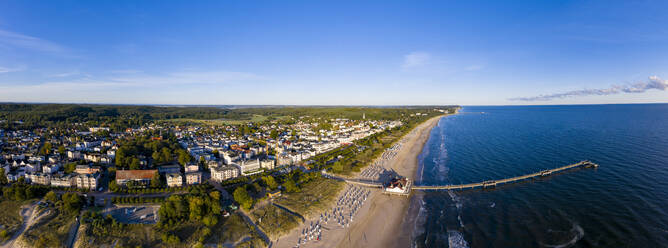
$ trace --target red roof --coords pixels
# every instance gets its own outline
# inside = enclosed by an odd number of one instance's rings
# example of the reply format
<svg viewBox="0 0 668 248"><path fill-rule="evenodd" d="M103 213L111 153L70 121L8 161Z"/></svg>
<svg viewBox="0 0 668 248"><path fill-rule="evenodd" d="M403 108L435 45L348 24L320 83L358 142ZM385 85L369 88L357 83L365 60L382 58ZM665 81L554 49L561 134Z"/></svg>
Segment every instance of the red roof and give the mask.
<svg viewBox="0 0 668 248"><path fill-rule="evenodd" d="M123 180L142 179L151 179L153 176L157 171L158 170L120 170L116 171L116 179L119 180Z"/></svg>

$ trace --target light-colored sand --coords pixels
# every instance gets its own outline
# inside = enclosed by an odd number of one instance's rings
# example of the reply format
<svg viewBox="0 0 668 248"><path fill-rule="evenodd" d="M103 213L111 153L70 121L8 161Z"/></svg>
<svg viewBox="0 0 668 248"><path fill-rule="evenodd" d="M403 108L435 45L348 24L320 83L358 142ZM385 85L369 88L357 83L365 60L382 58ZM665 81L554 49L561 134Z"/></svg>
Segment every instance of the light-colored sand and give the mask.
<svg viewBox="0 0 668 248"><path fill-rule="evenodd" d="M310 241L305 244L300 244L299 247L409 247L411 230L402 230L402 224L407 213L410 197L384 195L379 189L372 189L368 199L359 209L349 227L342 228L331 222L322 227L323 238L318 241ZM439 116L430 119L419 125L403 138L403 144L394 157L382 165L387 169L392 170L402 176L413 179L418 166L417 158L428 138L431 130L443 116ZM289 234L273 242L273 247L296 247L302 230L317 220L308 220Z"/></svg>

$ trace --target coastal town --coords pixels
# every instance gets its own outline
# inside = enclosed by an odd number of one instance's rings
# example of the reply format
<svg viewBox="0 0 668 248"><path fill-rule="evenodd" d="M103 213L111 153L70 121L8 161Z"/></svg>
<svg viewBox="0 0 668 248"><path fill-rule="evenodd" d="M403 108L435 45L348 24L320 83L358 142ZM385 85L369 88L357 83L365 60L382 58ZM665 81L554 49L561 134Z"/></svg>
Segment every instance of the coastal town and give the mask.
<svg viewBox="0 0 668 248"><path fill-rule="evenodd" d="M67 130L71 133L48 129L6 131L0 129L2 152L1 164L8 182L23 180L28 183L56 187L75 188L102 191L108 187L100 183L104 174L114 167L124 163L115 161L118 151L125 153L122 147L124 140L151 133L151 140L162 142L164 138L170 135L178 142L178 154L171 155L169 148L163 148L160 152L155 151L151 157L140 155L131 159L128 169L115 169L115 182L119 185L126 185L130 183L137 185L148 185L156 173L165 176L167 187L180 187L186 185L202 184L204 178L220 182L238 177L256 174L268 170L290 167L305 162L311 157L344 145L349 145L357 140L382 131L400 126L401 121L353 121L346 119L331 119L326 122L331 126L330 130L319 128L317 122L310 123L299 121L292 125L272 124L252 127L256 132L245 133L234 126L212 127L192 127L149 125L134 129L128 129L123 132L110 132L109 127L89 127L87 131Z"/></svg>
<svg viewBox="0 0 668 248"><path fill-rule="evenodd" d="M105 238L119 239L124 234L118 234L117 238L97 236L94 216L107 216L129 228L137 228L139 224L173 229L158 242L177 244L185 242L178 234L179 223L173 222L165 204L180 200L193 201L189 196L204 193L206 198L219 199L198 222L213 218L204 222L207 230L218 227L219 218L233 218L222 222L227 225L234 221L247 230L232 236L244 237L245 243L267 246L297 231L304 221L283 220L278 215L274 221L266 215L272 211L287 211L299 217L316 217L316 214L299 214L310 209L299 210L291 201L311 190L324 196L318 206L331 209L320 213L311 226L301 228L302 236L294 244L301 246L323 239L323 224L335 224L341 228L348 228L372 192L361 187L343 187L336 180L320 178L320 170L342 175L359 173L355 165L363 161L369 165L360 175L379 180L382 166L393 158L403 141L377 147L380 136L402 137L397 131L431 117L448 113L449 109L434 108L425 110L403 110L398 119L368 118L364 112L357 118L330 118L304 115L259 122L210 125L165 120L151 121L140 125L122 128L95 122L78 122L25 129L17 128L25 124L20 120L1 120L7 128L0 129L0 171L3 201L12 200L23 203L17 206L25 220L35 221L54 214L56 219L62 218L62 207L68 207L65 198L73 198L76 203L76 222L65 222L72 228L51 239L39 236L41 223L21 228L20 222L1 225L2 245L32 245L51 242L70 247L84 247ZM201 241L189 244L210 244L213 235L200 236ZM273 222L283 228L274 230L268 226ZM38 198L54 193L55 197ZM103 225L104 232L111 231Z"/></svg>

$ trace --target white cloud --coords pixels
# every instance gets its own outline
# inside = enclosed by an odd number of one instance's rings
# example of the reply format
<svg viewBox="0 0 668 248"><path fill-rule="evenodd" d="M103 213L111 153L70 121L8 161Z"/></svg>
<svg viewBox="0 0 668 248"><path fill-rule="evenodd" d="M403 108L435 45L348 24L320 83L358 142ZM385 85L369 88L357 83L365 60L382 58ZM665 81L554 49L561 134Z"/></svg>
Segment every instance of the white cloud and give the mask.
<svg viewBox="0 0 668 248"><path fill-rule="evenodd" d="M165 75L136 75L134 74L123 77L116 77L109 80L111 81L121 83L127 83L137 85L173 85L196 84L217 84L251 80L259 80L265 78L251 73L227 71L182 71L167 74Z"/></svg>
<svg viewBox="0 0 668 248"><path fill-rule="evenodd" d="M411 68L424 66L429 64L431 60L431 56L429 53L423 52L412 52L404 56L404 61L402 67L403 68Z"/></svg>
<svg viewBox="0 0 668 248"><path fill-rule="evenodd" d="M54 53L63 52L66 50L61 46L52 42L38 38L9 31L4 30L0 30L0 44L12 47L17 47L25 49L36 50L46 52L52 52Z"/></svg>
<svg viewBox="0 0 668 248"><path fill-rule="evenodd" d="M86 77L65 80L61 79L57 80L32 84L14 85L16 84L4 85L0 84L0 99L17 102L80 102L115 103L172 102L176 99L172 97L185 92L199 92L203 94L208 94L210 89L218 87L227 87L241 85L248 82L265 79L265 78L251 73L224 71L182 71L161 75L131 74L107 78ZM195 101L199 99L190 99Z"/></svg>
<svg viewBox="0 0 668 248"><path fill-rule="evenodd" d="M68 77L81 75L81 72L77 70L76 71L72 71L68 72L53 74L54 75L49 75L49 77Z"/></svg>
<svg viewBox="0 0 668 248"><path fill-rule="evenodd" d="M480 70L484 68L484 66L480 65L471 65L465 68L466 71L475 71Z"/></svg>
<svg viewBox="0 0 668 248"><path fill-rule="evenodd" d="M25 70L26 68L25 66L21 66L12 68L8 67L4 67L0 66L0 73L5 73L21 71Z"/></svg>
<svg viewBox="0 0 668 248"><path fill-rule="evenodd" d="M623 93L643 93L649 90L655 90L664 91L668 90L668 80L664 80L656 76L650 76L648 82L636 82L636 83L619 86L612 86L608 88L598 89L588 89L569 91L561 93L557 93L527 97L522 97L510 98L511 101L546 101L565 98L596 95L611 95Z"/></svg>

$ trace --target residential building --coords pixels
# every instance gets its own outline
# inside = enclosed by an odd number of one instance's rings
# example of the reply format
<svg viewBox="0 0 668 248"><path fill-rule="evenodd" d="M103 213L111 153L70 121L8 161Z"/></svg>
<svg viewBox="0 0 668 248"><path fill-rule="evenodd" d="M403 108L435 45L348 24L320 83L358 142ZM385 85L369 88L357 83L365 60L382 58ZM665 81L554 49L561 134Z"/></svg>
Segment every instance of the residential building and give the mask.
<svg viewBox="0 0 668 248"><path fill-rule="evenodd" d="M76 182L72 175L67 174L69 175L56 175L52 177L51 176L50 185L54 187L71 187L76 184Z"/></svg>
<svg viewBox="0 0 668 248"><path fill-rule="evenodd" d="M252 160L240 161L242 162L238 165L236 165L240 168L242 176L243 175L247 175L260 170L261 169L260 164L258 159L254 159L256 160Z"/></svg>
<svg viewBox="0 0 668 248"><path fill-rule="evenodd" d="M181 166L179 165L167 165L158 167L159 174L179 173L180 173L181 169Z"/></svg>
<svg viewBox="0 0 668 248"><path fill-rule="evenodd" d="M211 172L211 178L215 181L221 182L222 181L238 177L239 175L239 170L237 167L233 166L222 166L214 168L210 168Z"/></svg>
<svg viewBox="0 0 668 248"><path fill-rule="evenodd" d="M51 176L50 174L42 173L33 173L31 174L26 174L26 179L29 179L32 184L46 185L50 185L51 181Z"/></svg>
<svg viewBox="0 0 668 248"><path fill-rule="evenodd" d="M183 178L181 174L182 173L167 173L165 176L168 188L169 187L181 187L183 184Z"/></svg>
<svg viewBox="0 0 668 248"><path fill-rule="evenodd" d="M268 159L264 159L259 161L261 169L262 168L264 168L268 170L273 170L275 167L275 160Z"/></svg>
<svg viewBox="0 0 668 248"><path fill-rule="evenodd" d="M195 172L199 171L199 165L194 163L193 164L189 164L185 166L185 171L186 173L191 172Z"/></svg>
<svg viewBox="0 0 668 248"><path fill-rule="evenodd" d="M132 181L136 182L140 184L148 185L153 177L157 170L117 170L116 173L116 181L118 185L124 185L128 182Z"/></svg>
<svg viewBox="0 0 668 248"><path fill-rule="evenodd" d="M75 177L76 186L79 188L82 188L95 190L98 186L100 175L99 173L96 173L92 174L80 174Z"/></svg>
<svg viewBox="0 0 668 248"><path fill-rule="evenodd" d="M101 154L97 153L92 153L90 154L85 154L84 157L85 160L91 162L95 163L99 163L100 162L102 158Z"/></svg>
<svg viewBox="0 0 668 248"><path fill-rule="evenodd" d="M61 165L59 164L48 164L43 166L42 167L42 172L48 174L52 174L57 172L61 167Z"/></svg>
<svg viewBox="0 0 668 248"><path fill-rule="evenodd" d="M186 173L186 184L190 185L197 184L201 184L202 180L202 173L200 172L188 172L190 173Z"/></svg>
<svg viewBox="0 0 668 248"><path fill-rule="evenodd" d="M98 166L81 165L77 165L75 171L78 174L92 174L97 173L100 171L100 167Z"/></svg>

